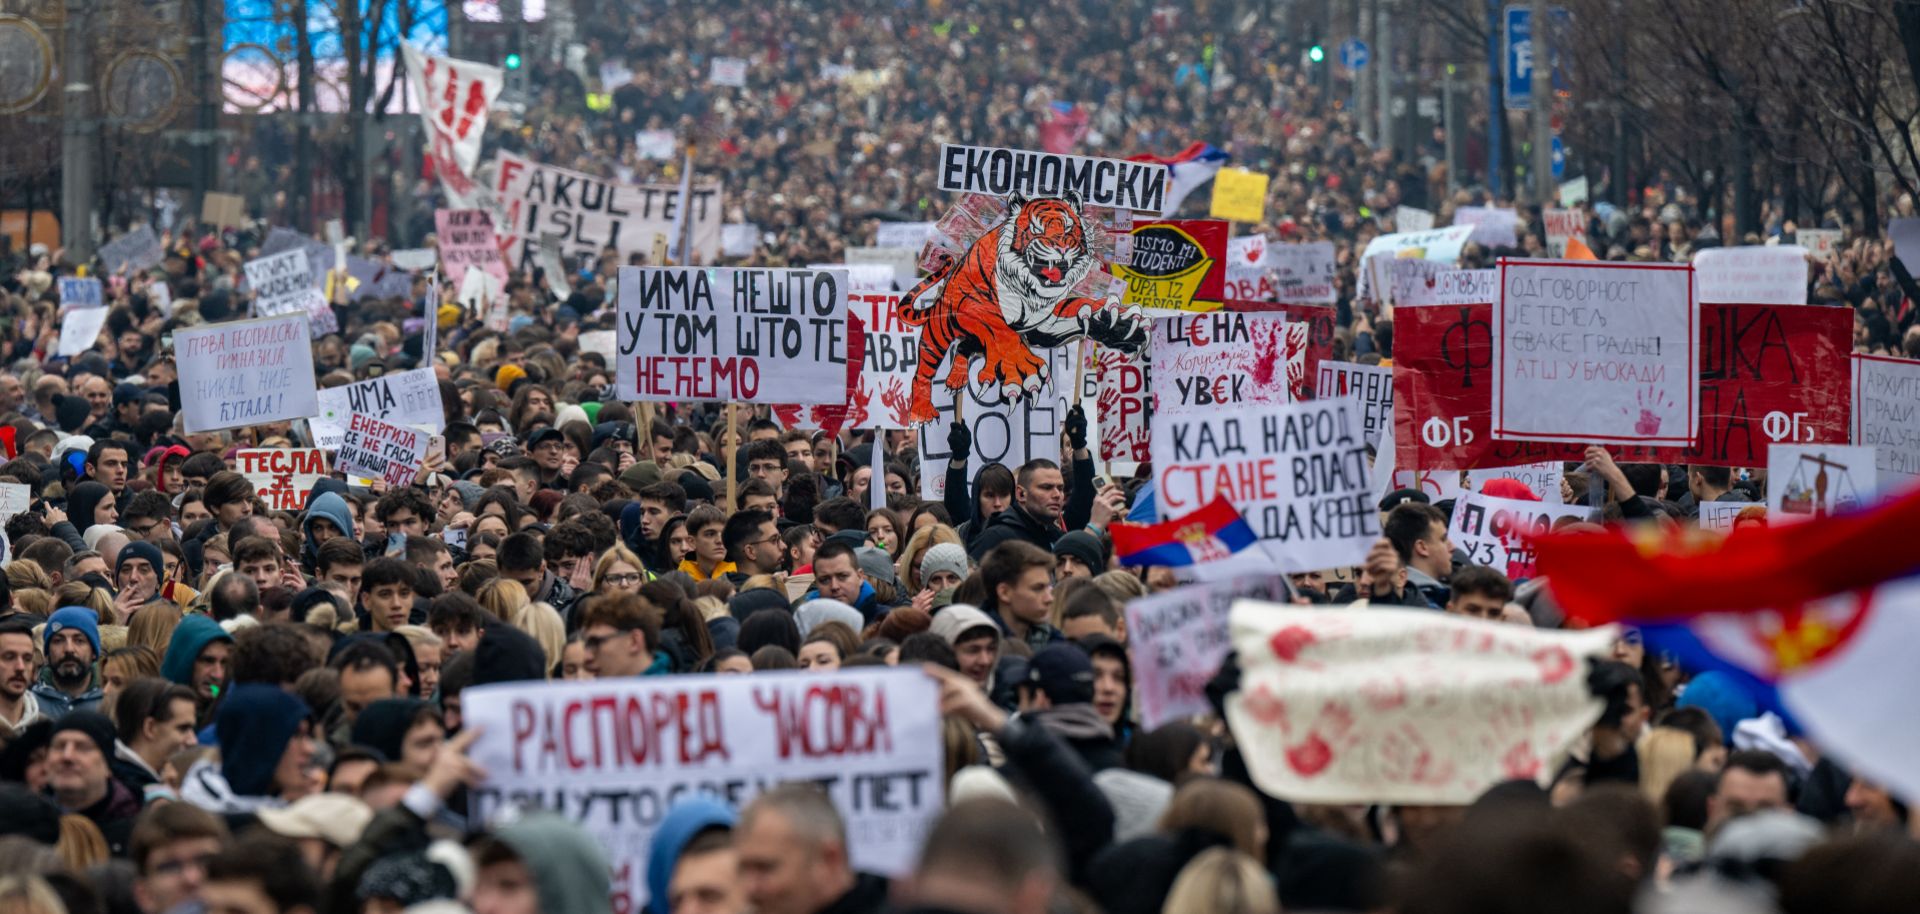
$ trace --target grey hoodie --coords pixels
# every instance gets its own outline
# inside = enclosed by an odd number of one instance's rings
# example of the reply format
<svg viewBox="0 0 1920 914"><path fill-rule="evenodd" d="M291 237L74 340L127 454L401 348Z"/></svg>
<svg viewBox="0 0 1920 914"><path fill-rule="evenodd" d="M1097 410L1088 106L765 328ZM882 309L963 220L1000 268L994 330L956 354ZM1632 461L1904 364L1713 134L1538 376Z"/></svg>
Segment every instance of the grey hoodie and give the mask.
<svg viewBox="0 0 1920 914"><path fill-rule="evenodd" d="M572 822L545 811L532 811L497 830L496 837L515 852L536 880L541 914L611 914L611 870L604 851L598 843Z"/></svg>

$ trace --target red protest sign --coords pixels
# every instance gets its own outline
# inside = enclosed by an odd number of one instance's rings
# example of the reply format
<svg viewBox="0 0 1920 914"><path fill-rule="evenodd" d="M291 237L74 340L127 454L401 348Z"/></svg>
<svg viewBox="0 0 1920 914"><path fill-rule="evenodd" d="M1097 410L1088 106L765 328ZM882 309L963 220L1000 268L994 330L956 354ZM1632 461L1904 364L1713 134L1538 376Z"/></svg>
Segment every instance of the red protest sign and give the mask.
<svg viewBox="0 0 1920 914"><path fill-rule="evenodd" d="M1304 364L1305 377L1300 396L1302 400L1315 398L1314 386L1316 382L1320 361L1333 359L1336 311L1335 306L1303 303L1278 303L1269 301L1230 299L1225 304L1225 310L1234 312L1280 314L1290 321L1308 324L1307 345Z"/></svg>
<svg viewBox="0 0 1920 914"><path fill-rule="evenodd" d="M1850 312L1821 306L1708 304L1702 307L1699 444L1693 447L1614 447L1615 458L1623 462L1664 462L1720 466L1765 466L1771 443L1848 444ZM1492 441L1490 434L1491 304L1408 306L1396 310L1394 419L1398 466L1425 469L1481 469L1548 460L1580 461L1582 446Z"/></svg>

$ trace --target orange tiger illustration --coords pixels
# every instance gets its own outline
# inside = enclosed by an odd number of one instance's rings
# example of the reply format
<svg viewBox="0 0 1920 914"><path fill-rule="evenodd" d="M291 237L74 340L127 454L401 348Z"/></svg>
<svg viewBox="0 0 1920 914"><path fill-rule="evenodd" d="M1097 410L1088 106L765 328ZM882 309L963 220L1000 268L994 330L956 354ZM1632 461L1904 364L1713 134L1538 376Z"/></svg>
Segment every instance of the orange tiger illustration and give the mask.
<svg viewBox="0 0 1920 914"><path fill-rule="evenodd" d="M964 389L973 356L982 360L976 379L983 384L997 384L1009 400L1038 391L1047 380L1047 362L1033 351L1084 336L1123 351L1137 351L1148 339L1148 325L1136 310L1122 312L1099 299L1071 295L1072 289L1095 267L1077 197L1030 200L1012 197L1006 219L980 236L957 263L948 261L903 296L896 310L903 323L923 327L912 397L911 419L919 423L937 418L931 388L940 365L951 351L953 361L944 384L952 390ZM938 285L939 289L928 304L919 300Z"/></svg>

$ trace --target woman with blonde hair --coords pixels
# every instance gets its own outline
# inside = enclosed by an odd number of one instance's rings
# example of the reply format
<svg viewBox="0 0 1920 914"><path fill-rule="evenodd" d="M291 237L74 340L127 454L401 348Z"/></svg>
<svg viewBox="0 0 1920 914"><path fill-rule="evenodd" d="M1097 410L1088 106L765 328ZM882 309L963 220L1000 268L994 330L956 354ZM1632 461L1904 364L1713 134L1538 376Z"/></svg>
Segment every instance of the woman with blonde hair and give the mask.
<svg viewBox="0 0 1920 914"><path fill-rule="evenodd" d="M127 646L144 646L163 657L170 644L174 630L180 623L183 617L183 610L171 602L154 602L143 607L132 616L128 624Z"/></svg>
<svg viewBox="0 0 1920 914"><path fill-rule="evenodd" d="M948 543L964 546L957 532L951 527L944 524L934 524L914 531L897 553L896 571L908 594L916 594L926 587L921 574L921 564L926 551L939 544Z"/></svg>
<svg viewBox="0 0 1920 914"><path fill-rule="evenodd" d="M116 649L106 649L101 662L102 680L102 710L110 714L114 705L114 697L126 684L143 677L160 677L161 654L144 645L130 644Z"/></svg>
<svg viewBox="0 0 1920 914"><path fill-rule="evenodd" d="M99 616L99 624L109 624L117 621L112 597L106 590L95 587L82 581L68 581L55 590L54 594L57 605L61 607L74 606L82 606L94 611Z"/></svg>
<svg viewBox="0 0 1920 914"><path fill-rule="evenodd" d="M502 577L488 582L479 589L476 598L483 609L502 621L511 621L519 611L532 601L523 586L516 581Z"/></svg>
<svg viewBox="0 0 1920 914"><path fill-rule="evenodd" d="M1178 788L1161 819L1160 831L1171 833L1186 829L1198 829L1211 832L1229 840L1237 850L1257 860L1265 859L1268 832L1262 805L1252 790L1243 785L1215 777L1201 777L1189 780Z"/></svg>
<svg viewBox="0 0 1920 914"><path fill-rule="evenodd" d="M50 577L38 563L30 559L15 558L5 569L10 589L15 592L30 588L51 591L53 585Z"/></svg>
<svg viewBox="0 0 1920 914"><path fill-rule="evenodd" d="M87 872L90 867L107 861L110 857L110 851L103 833L95 823L84 816L68 814L60 817L60 835L55 848L71 872L78 874Z"/></svg>
<svg viewBox="0 0 1920 914"><path fill-rule="evenodd" d="M636 594L646 580L643 561L624 545L617 543L599 556L594 566L591 593L623 592Z"/></svg>
<svg viewBox="0 0 1920 914"><path fill-rule="evenodd" d="M39 875L8 875L0 878L0 914L69 914L58 893Z"/></svg>
<svg viewBox="0 0 1920 914"><path fill-rule="evenodd" d="M1280 906L1271 877L1255 859L1243 853L1216 846L1200 853L1179 872L1162 908L1163 914L1279 914Z"/></svg>
<svg viewBox="0 0 1920 914"><path fill-rule="evenodd" d="M23 613L43 617L50 615L54 608L52 594L47 590L36 587L12 591L12 598L16 609Z"/></svg>
<svg viewBox="0 0 1920 914"><path fill-rule="evenodd" d="M555 670L559 669L564 659L567 636L564 622L554 608L545 603L530 603L515 611L510 621L512 625L531 636L541 647L546 659L549 678L553 678Z"/></svg>
<svg viewBox="0 0 1920 914"><path fill-rule="evenodd" d="M1692 733L1678 728L1657 726L1650 729L1644 739L1637 746L1640 774L1640 787L1644 795L1658 807L1663 804L1669 787L1679 775L1695 768L1697 752L1696 738Z"/></svg>

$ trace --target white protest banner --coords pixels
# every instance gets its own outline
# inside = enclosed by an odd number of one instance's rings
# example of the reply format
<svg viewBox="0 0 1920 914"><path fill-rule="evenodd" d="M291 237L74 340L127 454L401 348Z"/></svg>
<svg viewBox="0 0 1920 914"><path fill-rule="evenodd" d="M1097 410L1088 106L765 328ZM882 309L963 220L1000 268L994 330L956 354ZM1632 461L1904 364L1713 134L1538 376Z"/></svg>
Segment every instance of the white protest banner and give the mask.
<svg viewBox="0 0 1920 914"><path fill-rule="evenodd" d="M1560 755L1599 719L1605 704L1587 690L1587 658L1606 656L1619 632L1612 626L1573 632L1509 625L1419 609L1301 607L1250 601L1237 602L1231 612L1231 639L1242 667L1241 688L1226 698L1226 719L1258 786L1269 795L1295 803L1466 805L1503 780L1526 779L1545 785L1558 768Z"/></svg>
<svg viewBox="0 0 1920 914"><path fill-rule="evenodd" d="M475 62L425 54L409 42L402 42L403 60L427 137L426 153L452 204L458 207L478 206L481 187L471 179L478 165L489 109L504 87L505 75L501 68Z"/></svg>
<svg viewBox="0 0 1920 914"><path fill-rule="evenodd" d="M740 88L745 86L748 66L746 59L730 57L716 57L711 60L709 75L709 81L717 85Z"/></svg>
<svg viewBox="0 0 1920 914"><path fill-rule="evenodd" d="M1345 398L1182 415L1157 412L1152 418L1151 447L1157 506L1161 520L1186 514L1224 495L1245 517L1281 570L1289 573L1359 563L1380 533L1379 514L1369 488L1369 469L1357 404Z"/></svg>
<svg viewBox="0 0 1920 914"><path fill-rule="evenodd" d="M103 329L110 309L104 308L88 308L68 311L61 317L61 327L56 352L57 356L70 357L81 355L95 346Z"/></svg>
<svg viewBox="0 0 1920 914"><path fill-rule="evenodd" d="M1407 299L1418 296L1421 292L1432 287L1436 277L1442 273L1457 272L1451 264L1418 259L1377 257L1369 263L1376 271L1375 291L1380 292L1380 301L1388 310L1406 303ZM1378 275L1384 267L1384 282Z"/></svg>
<svg viewBox="0 0 1920 914"><path fill-rule="evenodd" d="M1920 263L1920 218L1900 218L1890 220L1887 236L1895 246L1895 255L1906 265Z"/></svg>
<svg viewBox="0 0 1920 914"><path fill-rule="evenodd" d="M1363 423L1366 444L1377 446L1384 429L1393 423L1393 376L1391 367L1322 360L1318 367L1318 375L1314 389L1316 399L1329 399L1337 397L1352 397L1358 402Z"/></svg>
<svg viewBox="0 0 1920 914"><path fill-rule="evenodd" d="M95 277L61 276L58 280L58 292L61 309L66 310L104 307L104 302L102 281Z"/></svg>
<svg viewBox="0 0 1920 914"><path fill-rule="evenodd" d="M337 449L344 439L351 416L358 414L439 434L445 430L445 411L434 369L429 367L388 374L352 384L320 390L318 394L318 409L309 423L315 446L329 450Z"/></svg>
<svg viewBox="0 0 1920 914"><path fill-rule="evenodd" d="M1393 224L1395 231L1400 233L1425 232L1432 229L1435 217L1431 211L1403 205L1396 207L1393 218Z"/></svg>
<svg viewBox="0 0 1920 914"><path fill-rule="evenodd" d="M1276 301L1279 289L1269 267L1268 255L1269 242L1265 235L1257 234L1228 239L1223 295L1226 300L1253 301Z"/></svg>
<svg viewBox="0 0 1920 914"><path fill-rule="evenodd" d="M1284 318L1223 311L1154 318L1150 346L1150 376L1156 414L1189 415L1238 409L1245 406L1282 404L1298 399L1304 384L1308 324L1288 321Z"/></svg>
<svg viewBox="0 0 1920 914"><path fill-rule="evenodd" d="M307 316L302 314L223 323L174 331L173 338L181 392L183 429L188 434L308 417L317 413L317 397Z"/></svg>
<svg viewBox="0 0 1920 914"><path fill-rule="evenodd" d="M885 265L893 271L893 289L900 291L910 290L917 280L918 248L887 248L881 247L847 246L845 250L845 259L849 265Z"/></svg>
<svg viewBox="0 0 1920 914"><path fill-rule="evenodd" d="M1516 582L1534 576L1535 553L1533 541L1563 523L1586 521L1590 513L1589 507L1492 497L1471 490L1456 498L1449 525L1449 539L1468 554L1468 562L1495 569Z"/></svg>
<svg viewBox="0 0 1920 914"><path fill-rule="evenodd" d="M938 166L938 189L958 193L978 193L998 197L1021 195L1028 198L1064 197L1076 193L1083 204L1155 214L1156 219L1162 212L1171 174L1166 164L1077 156L1036 151L956 145L943 143Z"/></svg>
<svg viewBox="0 0 1920 914"><path fill-rule="evenodd" d="M1550 504L1563 504L1561 483L1564 473L1564 463L1560 461L1545 461L1541 462L1504 467L1468 470L1468 487L1474 492L1482 492L1487 482L1497 479L1509 479L1523 484L1544 502Z"/></svg>
<svg viewBox="0 0 1920 914"><path fill-rule="evenodd" d="M411 485L417 478L422 467L431 435L426 432L358 414L349 416L345 437L336 452L336 469L349 475L384 480L389 487Z"/></svg>
<svg viewBox="0 0 1920 914"><path fill-rule="evenodd" d="M1360 261L1364 266L1378 256L1400 257L1431 260L1447 263L1457 263L1463 248L1475 229L1468 225L1455 225L1447 228L1417 232L1404 232L1379 236L1373 239L1363 251ZM1369 269L1361 269L1357 278L1360 298L1371 298L1371 281Z"/></svg>
<svg viewBox="0 0 1920 914"><path fill-rule="evenodd" d="M1064 346L1035 350L1035 355L1048 361L1047 381L1036 394L1009 403L998 384L983 384L970 376L959 418L970 428L972 444L964 477L971 482L985 465L996 463L1012 469L1032 459L1059 460L1062 430L1072 401L1070 386L1075 373L1073 360L1078 348ZM922 499L937 501L943 500L949 459L946 430L955 419L956 392L941 384L934 384L931 392L938 415L934 420L917 426Z"/></svg>
<svg viewBox="0 0 1920 914"><path fill-rule="evenodd" d="M134 272L145 270L160 263L164 255L159 238L150 226L142 224L101 247L97 253L102 262L104 272L109 275L118 274L123 271Z"/></svg>
<svg viewBox="0 0 1920 914"><path fill-rule="evenodd" d="M851 284L845 271L789 269L710 269L622 267L619 274L617 388L620 399L659 401L697 400L804 404L844 402L846 394L848 296Z"/></svg>
<svg viewBox="0 0 1920 914"><path fill-rule="evenodd" d="M1454 226L1473 226L1469 241L1488 247L1514 247L1518 245L1517 231L1520 226L1520 218L1516 211L1504 208L1476 206L1463 206L1456 209L1453 220Z"/></svg>
<svg viewBox="0 0 1920 914"><path fill-rule="evenodd" d="M807 269L817 271L839 271L847 273L850 292L885 292L893 289L894 275L891 267L884 264L868 263L857 264L845 263L830 264L824 263L812 263L807 265Z"/></svg>
<svg viewBox="0 0 1920 914"><path fill-rule="evenodd" d="M1228 242L1227 257L1229 267L1262 268L1267 266L1268 240L1264 233L1230 238Z"/></svg>
<svg viewBox="0 0 1920 914"><path fill-rule="evenodd" d="M1766 504L1758 502L1736 501L1728 502L1714 501L1699 503L1699 527L1704 530L1731 531L1740 514L1750 508L1764 509Z"/></svg>
<svg viewBox="0 0 1920 914"><path fill-rule="evenodd" d="M1336 284L1334 246L1331 241L1268 245L1266 249L1266 263L1273 273L1277 288L1277 300L1281 302L1331 304L1336 301Z"/></svg>
<svg viewBox="0 0 1920 914"><path fill-rule="evenodd" d="M1496 269L1456 270L1449 269L1432 274L1425 282L1413 284L1396 291L1394 301L1396 306L1465 305L1492 303L1498 286Z"/></svg>
<svg viewBox="0 0 1920 914"><path fill-rule="evenodd" d="M1920 476L1920 361L1855 353L1852 357L1852 443L1874 448L1877 476L1887 479L1888 489L1903 488Z"/></svg>
<svg viewBox="0 0 1920 914"><path fill-rule="evenodd" d="M1143 463L1150 459L1149 441L1151 404L1147 362L1136 355L1098 346L1093 374L1097 387L1095 397L1098 428L1100 459L1104 461L1124 461Z"/></svg>
<svg viewBox="0 0 1920 914"><path fill-rule="evenodd" d="M388 257L393 267L410 272L425 272L433 269L438 262L438 252L428 248L395 249Z"/></svg>
<svg viewBox="0 0 1920 914"><path fill-rule="evenodd" d="M456 301L471 314L482 315L488 328L499 333L508 332L510 313L510 304L504 295L502 285L484 270L469 270L457 290Z"/></svg>
<svg viewBox="0 0 1920 914"><path fill-rule="evenodd" d="M1687 265L1624 264L1507 259L1500 262L1500 297L1493 311L1492 437L1497 440L1616 444L1634 443L1691 446L1698 435L1698 371L1700 320Z"/></svg>
<svg viewBox="0 0 1920 914"><path fill-rule="evenodd" d="M1584 211L1571 208L1564 209L1548 208L1543 211L1548 256L1555 258L1565 258L1569 239L1577 239L1583 244L1588 244L1587 223Z"/></svg>
<svg viewBox="0 0 1920 914"><path fill-rule="evenodd" d="M1558 200L1561 206L1569 209L1588 202L1590 197L1589 182L1587 178L1582 176L1560 184L1558 188Z"/></svg>
<svg viewBox="0 0 1920 914"><path fill-rule="evenodd" d="M1814 259L1824 262L1830 262L1843 237L1843 229L1822 229L1802 228L1795 231L1795 239L1798 244L1805 248Z"/></svg>
<svg viewBox="0 0 1920 914"><path fill-rule="evenodd" d="M316 337L337 331L337 321L325 298L315 284L307 250L297 247L246 262L244 268L248 286L254 295L254 314L261 317L295 314L306 315L309 319L309 329Z"/></svg>
<svg viewBox="0 0 1920 914"><path fill-rule="evenodd" d="M645 129L636 132L636 146L638 155L643 159L652 160L671 160L674 156L677 144L677 138L675 132L669 129Z"/></svg>
<svg viewBox="0 0 1920 914"><path fill-rule="evenodd" d="M271 448L267 449L242 449L235 453L236 468L254 487L258 495L272 510L303 511L314 484L328 473L326 452L319 448Z"/></svg>
<svg viewBox="0 0 1920 914"><path fill-rule="evenodd" d="M630 185L540 163L503 151L498 154L494 188L500 208L494 226L511 265L524 269L532 264L542 232L559 233L568 256L599 256L603 247L613 246L624 260L633 253L651 254L654 236L671 237L681 200L677 184ZM692 187L689 226L695 262L710 262L719 255L722 219L722 190L716 183Z"/></svg>
<svg viewBox="0 0 1920 914"><path fill-rule="evenodd" d="M1806 249L1797 245L1755 246L1707 249L1696 253L1693 262L1697 276L1698 300L1704 303L1767 304L1806 305L1809 268Z"/></svg>
<svg viewBox="0 0 1920 914"><path fill-rule="evenodd" d="M438 209L434 212L441 267L456 286L462 285L468 269L481 269L494 278L503 289L507 283L508 273L490 215L482 210L458 210Z"/></svg>
<svg viewBox="0 0 1920 914"><path fill-rule="evenodd" d="M1874 502L1879 489L1875 449L1869 446L1771 444L1768 448L1767 491L1768 521L1776 524L1789 519L1808 519L1865 507Z"/></svg>
<svg viewBox="0 0 1920 914"><path fill-rule="evenodd" d="M1240 598L1285 603L1289 592L1284 578L1270 576L1252 576L1185 586L1128 602L1125 608L1128 642L1134 677L1133 694L1143 728L1149 730L1178 719L1212 712L1205 691L1206 685L1218 672L1222 661L1230 651L1229 616L1233 603Z"/></svg>
<svg viewBox="0 0 1920 914"><path fill-rule="evenodd" d="M512 807L531 806L557 811L573 820L601 846L615 866L613 911L639 912L646 903L646 865L655 830L675 799L708 791L737 810L763 791L785 782L807 782L823 788L844 821L851 867L899 877L913 870L923 840L945 808L942 727L937 684L921 671L889 668L764 674L751 677L678 676L500 684L472 688L465 726L482 731L469 755L489 776L472 792L472 821L483 822Z"/></svg>
<svg viewBox="0 0 1920 914"><path fill-rule="evenodd" d="M536 261L555 300L563 302L571 297L572 292L560 247L559 237L552 233L542 233L538 250Z"/></svg>
<svg viewBox="0 0 1920 914"><path fill-rule="evenodd" d="M759 241L760 233L757 225L750 223L729 223L722 226L721 255L725 257L744 258L752 255Z"/></svg>
<svg viewBox="0 0 1920 914"><path fill-rule="evenodd" d="M934 222L881 222L877 229L873 246L883 248L903 248L918 251L925 245L934 228Z"/></svg>

